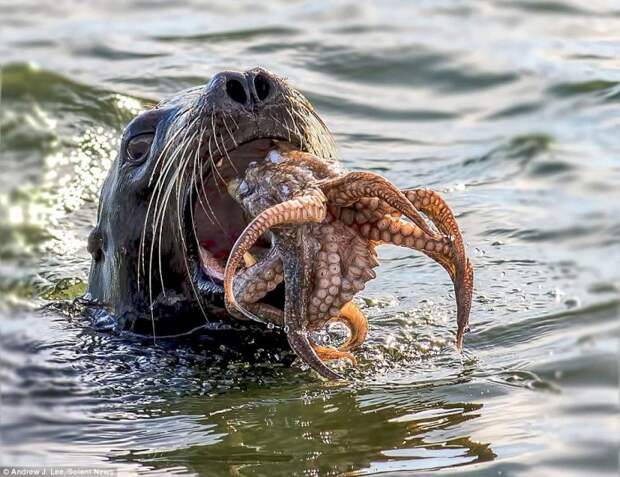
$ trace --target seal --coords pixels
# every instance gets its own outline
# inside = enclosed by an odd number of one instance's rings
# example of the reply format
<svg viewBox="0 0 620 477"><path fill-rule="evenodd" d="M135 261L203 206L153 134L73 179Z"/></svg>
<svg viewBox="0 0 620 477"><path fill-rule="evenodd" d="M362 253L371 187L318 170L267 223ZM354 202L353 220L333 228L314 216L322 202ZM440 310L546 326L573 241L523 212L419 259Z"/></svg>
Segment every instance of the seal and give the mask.
<svg viewBox="0 0 620 477"><path fill-rule="evenodd" d="M223 302L224 293L221 278L209 265L209 257L226 258L247 222L242 210L225 190L227 181L243 174L249 163L265 156L275 141L315 155L327 164L336 161L335 145L329 130L305 97L281 78L263 68L255 68L245 72L226 71L215 74L206 85L185 90L134 118L124 130L117 156L101 189L96 224L88 238L88 250L92 257L86 298L105 308L115 319L121 329L157 336L187 332L206 323L225 323L230 321Z"/></svg>

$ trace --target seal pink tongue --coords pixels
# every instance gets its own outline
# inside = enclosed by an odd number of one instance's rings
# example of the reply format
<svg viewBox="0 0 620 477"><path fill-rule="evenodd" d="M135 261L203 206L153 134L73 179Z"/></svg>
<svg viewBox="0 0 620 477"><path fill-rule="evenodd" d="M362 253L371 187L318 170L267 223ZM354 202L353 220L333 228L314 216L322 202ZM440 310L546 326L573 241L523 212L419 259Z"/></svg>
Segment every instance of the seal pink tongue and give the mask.
<svg viewBox="0 0 620 477"><path fill-rule="evenodd" d="M223 266L238 236L245 227L245 220L241 209L228 194L221 184L216 184L214 178L210 177L199 190L201 194L195 204L193 217L195 226L195 230L200 247L200 257L205 272L212 277L221 280L223 276Z"/></svg>
<svg viewBox="0 0 620 477"><path fill-rule="evenodd" d="M210 251L202 246L200 246L200 257L203 268L205 273L211 277L216 279L222 283L224 279L224 271L223 260L219 260L219 259L212 255Z"/></svg>

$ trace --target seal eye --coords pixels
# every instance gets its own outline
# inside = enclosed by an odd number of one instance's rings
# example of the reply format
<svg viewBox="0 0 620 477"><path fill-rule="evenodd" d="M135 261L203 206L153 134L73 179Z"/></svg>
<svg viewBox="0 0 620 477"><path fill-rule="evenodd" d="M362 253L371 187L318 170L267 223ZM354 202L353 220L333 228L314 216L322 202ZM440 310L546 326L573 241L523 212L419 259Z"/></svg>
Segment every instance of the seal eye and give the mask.
<svg viewBox="0 0 620 477"><path fill-rule="evenodd" d="M132 137L128 142L127 147L127 154L130 161L137 163L144 161L148 155L152 143L154 138L154 133L147 133Z"/></svg>

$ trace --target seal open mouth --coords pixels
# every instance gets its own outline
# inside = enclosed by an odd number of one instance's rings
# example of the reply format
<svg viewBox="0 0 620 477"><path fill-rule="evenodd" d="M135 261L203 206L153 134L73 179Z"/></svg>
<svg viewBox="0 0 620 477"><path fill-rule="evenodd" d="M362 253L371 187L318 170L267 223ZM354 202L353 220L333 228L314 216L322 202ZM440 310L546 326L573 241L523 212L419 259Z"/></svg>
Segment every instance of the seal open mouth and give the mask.
<svg viewBox="0 0 620 477"><path fill-rule="evenodd" d="M262 138L252 140L228 152L215 163L202 180L190 206L192 210L190 221L193 225L191 233L198 247L197 260L205 279L210 280L214 286L223 286L225 266L235 243L249 224L252 218L235 200L229 192L229 185L243 177L249 164L262 160L276 146L298 148L302 147L283 138ZM246 265L251 266L258 257L264 256L271 246L267 239L261 238L245 256ZM270 303L283 305L283 294L280 290L270 294Z"/></svg>
<svg viewBox="0 0 620 477"><path fill-rule="evenodd" d="M249 222L247 215L229 194L227 188L230 181L238 177L242 178L249 163L263 159L273 145L273 141L269 139L256 139L228 152L228 156L220 158L201 183L193 204L193 218L195 225L196 240L199 246L200 261L205 274L217 283L223 283L225 263L235 242Z"/></svg>

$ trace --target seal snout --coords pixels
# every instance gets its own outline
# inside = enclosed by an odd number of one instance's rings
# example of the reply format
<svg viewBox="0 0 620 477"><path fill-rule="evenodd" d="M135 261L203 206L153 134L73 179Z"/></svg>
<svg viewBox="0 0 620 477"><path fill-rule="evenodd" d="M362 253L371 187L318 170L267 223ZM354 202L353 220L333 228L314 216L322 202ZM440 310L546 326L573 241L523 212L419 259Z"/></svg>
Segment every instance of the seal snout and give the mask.
<svg viewBox="0 0 620 477"><path fill-rule="evenodd" d="M216 103L214 106L219 106L224 109L231 108L235 109L240 107L244 109L251 110L270 102L277 96L279 91L277 77L272 73L262 68L255 68L246 72L226 71L218 73L214 76L209 84L208 89L209 93L214 95Z"/></svg>

